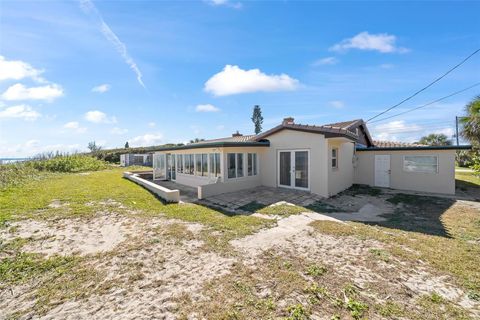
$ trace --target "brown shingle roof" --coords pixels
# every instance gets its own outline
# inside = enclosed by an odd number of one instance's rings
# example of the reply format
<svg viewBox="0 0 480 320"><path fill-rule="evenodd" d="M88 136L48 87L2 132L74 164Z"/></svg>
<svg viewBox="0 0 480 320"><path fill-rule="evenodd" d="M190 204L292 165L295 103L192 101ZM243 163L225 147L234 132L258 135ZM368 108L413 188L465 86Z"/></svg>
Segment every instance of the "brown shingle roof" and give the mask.
<svg viewBox="0 0 480 320"><path fill-rule="evenodd" d="M339 122L336 123L326 124L322 126L329 127L335 127L345 129L347 129L356 123L363 120L360 119L355 119L355 120Z"/></svg>
<svg viewBox="0 0 480 320"><path fill-rule="evenodd" d="M284 129L296 130L301 131L314 133L327 134L342 136L353 139L357 139L359 137L354 133L344 128L329 126L320 126L310 125L296 124L294 123L292 124L283 123L267 131L256 136L254 140L258 141L265 138L270 135Z"/></svg>
<svg viewBox="0 0 480 320"><path fill-rule="evenodd" d="M427 145L415 143L410 143L391 141L374 141L374 146L380 148L388 148L407 147L420 147L425 146Z"/></svg>
<svg viewBox="0 0 480 320"><path fill-rule="evenodd" d="M196 145L209 143L226 142L243 142L256 141L253 139L257 136L255 135L242 135L238 136L228 137L223 138L213 139L196 142L187 144L188 145Z"/></svg>

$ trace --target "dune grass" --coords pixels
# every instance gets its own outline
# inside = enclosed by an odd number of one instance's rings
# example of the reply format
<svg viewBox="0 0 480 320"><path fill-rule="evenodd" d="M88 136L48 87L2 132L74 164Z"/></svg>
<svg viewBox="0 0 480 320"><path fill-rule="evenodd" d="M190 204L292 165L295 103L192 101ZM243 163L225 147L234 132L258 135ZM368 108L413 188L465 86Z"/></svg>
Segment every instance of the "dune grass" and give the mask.
<svg viewBox="0 0 480 320"><path fill-rule="evenodd" d="M161 215L171 218L176 218L186 221L203 223L215 231L226 232L231 237L246 235L270 223L263 219L246 216L228 216L218 211L202 206L191 204L164 204L150 192L138 185L122 177L124 167L94 172L71 174L59 174L51 176L47 179L32 181L24 185L10 188L4 191L0 200L0 225L10 220L30 218L39 219L56 219L74 217L88 216L102 210L115 210L119 212L125 212L134 211L141 215ZM53 207L49 205L54 201L63 205Z"/></svg>

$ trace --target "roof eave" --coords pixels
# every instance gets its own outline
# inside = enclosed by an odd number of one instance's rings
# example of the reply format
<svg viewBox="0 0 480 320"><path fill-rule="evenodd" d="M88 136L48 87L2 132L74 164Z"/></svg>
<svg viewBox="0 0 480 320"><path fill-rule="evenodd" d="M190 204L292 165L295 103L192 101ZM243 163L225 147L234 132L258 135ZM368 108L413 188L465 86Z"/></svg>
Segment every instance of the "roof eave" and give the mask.
<svg viewBox="0 0 480 320"><path fill-rule="evenodd" d="M251 142L215 142L211 143L195 144L179 146L163 148L156 150L158 152L166 151L185 150L193 149L210 148L238 147L270 147L270 141L253 141Z"/></svg>
<svg viewBox="0 0 480 320"><path fill-rule="evenodd" d="M359 151L403 151L426 150L468 150L472 149L472 145L463 145L461 146L420 146L398 147L357 147L356 150Z"/></svg>

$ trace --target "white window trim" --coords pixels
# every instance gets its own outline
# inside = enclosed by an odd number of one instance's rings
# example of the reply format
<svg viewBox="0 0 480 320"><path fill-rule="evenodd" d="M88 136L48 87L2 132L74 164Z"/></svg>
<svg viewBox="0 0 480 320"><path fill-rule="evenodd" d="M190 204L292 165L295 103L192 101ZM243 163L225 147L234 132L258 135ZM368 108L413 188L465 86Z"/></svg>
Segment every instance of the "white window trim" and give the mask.
<svg viewBox="0 0 480 320"><path fill-rule="evenodd" d="M257 157L257 175L248 176L248 156L249 152L226 152L225 155L226 155L225 176L228 181L241 180L257 177L259 175L258 158L258 154ZM235 177L230 178L229 176L228 178L228 155L231 154L235 154ZM237 154L242 154L243 170L243 176L239 177L237 176L238 160Z"/></svg>
<svg viewBox="0 0 480 320"><path fill-rule="evenodd" d="M402 171L406 173L410 173L419 174L417 173L424 174L439 174L439 158L438 154L432 155L424 154L420 154L422 155L403 155L402 170ZM411 171L405 170L405 158L410 156L417 157L435 157L436 159L436 170L435 172L415 171Z"/></svg>
<svg viewBox="0 0 480 320"><path fill-rule="evenodd" d="M258 158L258 154L255 152L247 152L246 155L247 155L246 164L247 164L246 169L246 175L243 176L247 177L255 177L259 175ZM252 155L252 175L249 175L248 172L248 167L249 155Z"/></svg>
<svg viewBox="0 0 480 320"><path fill-rule="evenodd" d="M330 166L332 170L338 170L339 168L339 148L337 147L332 147L330 153ZM332 164L332 160L333 160L335 159L336 166L333 166ZM333 150L336 150L336 155L334 158L333 155Z"/></svg>

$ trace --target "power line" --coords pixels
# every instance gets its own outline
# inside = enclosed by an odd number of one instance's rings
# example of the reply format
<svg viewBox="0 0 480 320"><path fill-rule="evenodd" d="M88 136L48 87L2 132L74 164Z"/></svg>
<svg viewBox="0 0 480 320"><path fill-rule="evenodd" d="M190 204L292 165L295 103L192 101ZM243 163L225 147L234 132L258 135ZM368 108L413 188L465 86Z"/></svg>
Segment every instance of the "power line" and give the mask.
<svg viewBox="0 0 480 320"><path fill-rule="evenodd" d="M390 116L372 121L370 122L373 123L383 121L391 118L411 112L428 106L436 103L446 99L464 92L470 89L480 85L480 82L479 82L468 87L438 99L417 107Z"/></svg>
<svg viewBox="0 0 480 320"><path fill-rule="evenodd" d="M399 106L405 102L411 99L420 93L424 91L442 79L450 73L459 67L463 64L473 56L479 52L480 52L480 48L479 48L465 58L459 63L439 77L437 78L426 86L416 92L398 103L390 107L384 111L369 119L366 121L368 122L393 109Z"/></svg>

